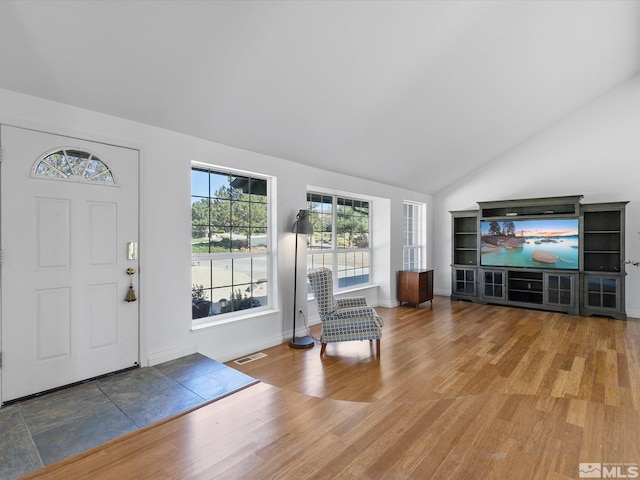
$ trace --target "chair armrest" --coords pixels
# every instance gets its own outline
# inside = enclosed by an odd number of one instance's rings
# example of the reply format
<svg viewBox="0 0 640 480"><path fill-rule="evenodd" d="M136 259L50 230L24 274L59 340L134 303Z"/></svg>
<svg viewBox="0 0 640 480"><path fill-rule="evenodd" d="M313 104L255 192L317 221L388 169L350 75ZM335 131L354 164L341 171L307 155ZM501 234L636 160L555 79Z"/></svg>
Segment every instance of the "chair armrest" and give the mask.
<svg viewBox="0 0 640 480"><path fill-rule="evenodd" d="M374 322L378 327L382 327L384 323L381 317L377 313L373 307L367 306L362 307L352 307L337 309L332 314L327 317L327 320L345 320L343 319L352 320L356 319L359 320L369 320Z"/></svg>
<svg viewBox="0 0 640 480"><path fill-rule="evenodd" d="M361 297L345 297L336 299L337 309L347 308L352 307L363 307L367 305L365 297L359 296Z"/></svg>

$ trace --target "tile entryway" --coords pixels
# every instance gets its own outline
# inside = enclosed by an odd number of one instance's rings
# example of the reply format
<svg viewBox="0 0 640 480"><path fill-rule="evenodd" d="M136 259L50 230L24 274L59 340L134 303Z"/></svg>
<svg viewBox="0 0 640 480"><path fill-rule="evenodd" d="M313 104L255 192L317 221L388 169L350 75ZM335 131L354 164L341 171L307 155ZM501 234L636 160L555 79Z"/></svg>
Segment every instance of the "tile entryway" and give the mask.
<svg viewBox="0 0 640 480"><path fill-rule="evenodd" d="M4 407L0 411L0 479L12 480L133 431L213 401L259 381L200 354L193 354L182 358L151 367L136 369L71 387Z"/></svg>

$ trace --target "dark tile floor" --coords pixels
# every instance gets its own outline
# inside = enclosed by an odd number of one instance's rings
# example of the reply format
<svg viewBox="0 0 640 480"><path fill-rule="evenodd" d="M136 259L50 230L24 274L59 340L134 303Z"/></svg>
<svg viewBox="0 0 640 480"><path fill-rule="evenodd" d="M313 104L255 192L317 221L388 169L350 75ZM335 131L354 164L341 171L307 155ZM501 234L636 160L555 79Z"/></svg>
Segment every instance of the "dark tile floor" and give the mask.
<svg viewBox="0 0 640 480"><path fill-rule="evenodd" d="M200 354L195 354L151 367L136 369L71 387L4 407L0 409L0 480L12 480L73 455L87 450L117 437L222 397L257 382L257 380Z"/></svg>

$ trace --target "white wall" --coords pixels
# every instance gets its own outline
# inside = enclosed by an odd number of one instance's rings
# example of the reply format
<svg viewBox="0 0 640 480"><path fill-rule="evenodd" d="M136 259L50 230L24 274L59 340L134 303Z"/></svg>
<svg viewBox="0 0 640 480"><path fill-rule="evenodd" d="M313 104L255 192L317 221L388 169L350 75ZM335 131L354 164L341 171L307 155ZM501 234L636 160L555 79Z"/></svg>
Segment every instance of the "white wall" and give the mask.
<svg viewBox="0 0 640 480"><path fill-rule="evenodd" d="M432 204L432 197L378 183L304 166L284 160L234 148L146 125L0 89L0 123L9 124L137 148L141 151L141 212L139 305L141 314L141 361L143 365L157 363L198 351L223 362L290 339L293 314L293 254L294 236L289 232L298 210L305 207L307 185L312 185L373 197L373 207L377 212L373 240L376 287L363 291L374 305L395 306L396 273L402 266L402 200L411 200ZM190 192L190 167L192 160L272 176L275 180L277 242L273 252L277 271L275 279L275 310L259 317L248 315L245 319L191 331ZM298 306L306 307L305 288L299 288ZM304 282L305 263L299 266L300 282Z"/></svg>
<svg viewBox="0 0 640 480"><path fill-rule="evenodd" d="M450 269L451 257L451 223L449 210L478 209L477 201L484 201L584 194L583 203L618 201L629 201L626 212L626 258L640 261L640 77L635 77L492 161L477 171L436 195L434 199L435 210L433 244L435 255L435 288L438 293L449 295L451 291ZM640 318L640 268L627 267L626 296L627 315Z"/></svg>

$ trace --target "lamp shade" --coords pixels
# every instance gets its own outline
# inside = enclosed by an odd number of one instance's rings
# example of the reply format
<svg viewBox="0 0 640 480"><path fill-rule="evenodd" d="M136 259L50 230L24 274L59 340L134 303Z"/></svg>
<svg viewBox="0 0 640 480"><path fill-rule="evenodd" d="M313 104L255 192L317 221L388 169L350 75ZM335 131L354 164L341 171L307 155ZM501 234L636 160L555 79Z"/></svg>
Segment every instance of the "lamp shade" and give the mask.
<svg viewBox="0 0 640 480"><path fill-rule="evenodd" d="M294 223L292 228L292 232L298 234L313 234L313 226L309 219L309 211L305 209L300 209L296 217L297 219Z"/></svg>

